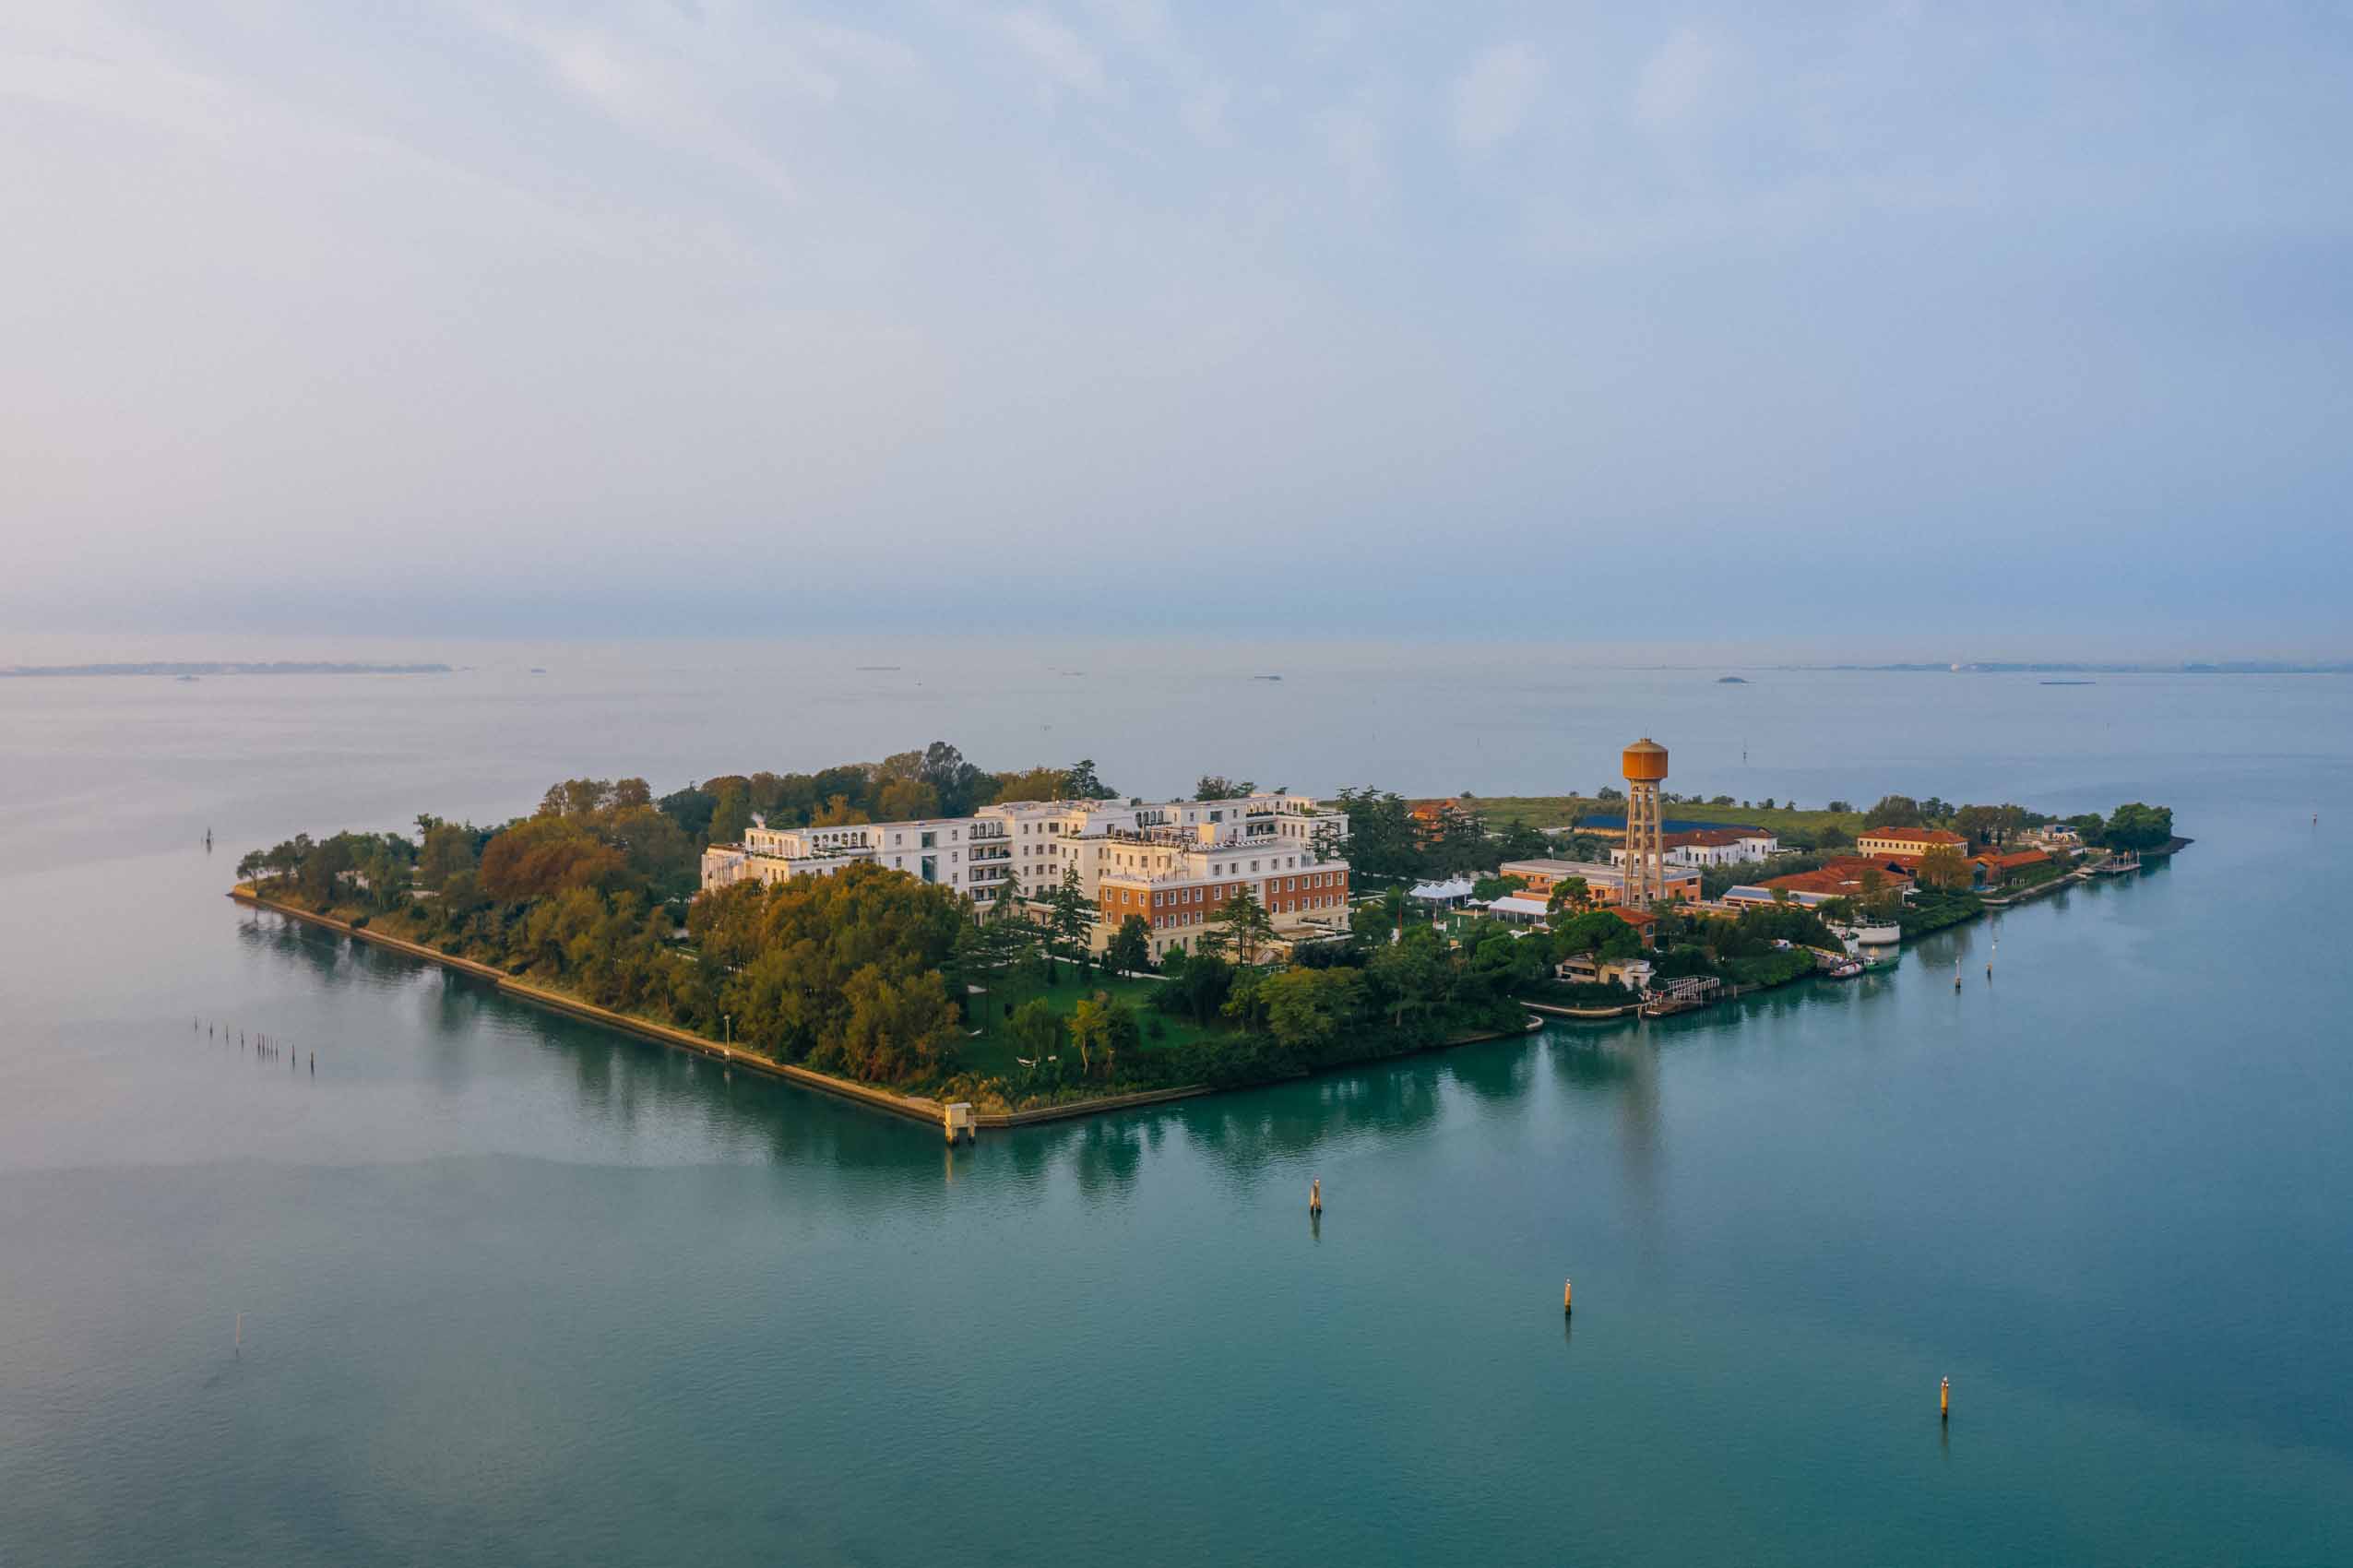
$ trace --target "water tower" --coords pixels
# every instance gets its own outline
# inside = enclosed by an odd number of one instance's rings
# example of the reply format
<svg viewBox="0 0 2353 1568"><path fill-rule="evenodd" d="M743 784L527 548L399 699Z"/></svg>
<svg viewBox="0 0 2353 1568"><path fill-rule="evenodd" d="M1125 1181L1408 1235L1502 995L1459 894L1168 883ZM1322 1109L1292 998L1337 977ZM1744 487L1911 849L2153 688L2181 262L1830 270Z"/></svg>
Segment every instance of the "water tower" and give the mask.
<svg viewBox="0 0 2353 1568"><path fill-rule="evenodd" d="M1669 754L1667 749L1646 736L1624 748L1622 760L1627 796L1623 903L1646 910L1664 900L1665 887L1660 786L1669 775Z"/></svg>

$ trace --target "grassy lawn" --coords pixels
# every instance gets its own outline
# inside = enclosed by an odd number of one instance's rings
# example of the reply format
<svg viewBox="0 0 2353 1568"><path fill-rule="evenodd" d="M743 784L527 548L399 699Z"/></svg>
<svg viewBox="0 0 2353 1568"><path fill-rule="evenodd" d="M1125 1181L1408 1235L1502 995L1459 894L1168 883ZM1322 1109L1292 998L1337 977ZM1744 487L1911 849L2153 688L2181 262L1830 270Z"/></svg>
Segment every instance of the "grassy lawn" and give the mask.
<svg viewBox="0 0 2353 1568"><path fill-rule="evenodd" d="M1082 980L1071 966L1064 964L1059 985L1038 988L1005 982L968 999L968 1028L979 1028L983 1033L961 1040L961 1070L984 1075L1009 1075L1018 1071L1014 1044L1005 1025L1005 1004L1017 1007L1035 997L1044 997L1058 1014L1067 1016L1077 1003L1102 992L1135 1008L1145 1032L1141 1047L1147 1051L1222 1033L1218 1028L1204 1029L1189 1019L1162 1014L1153 1006L1153 996L1161 983L1156 980L1107 976L1098 969ZM1162 1039L1151 1038L1155 1019L1164 1028Z"/></svg>
<svg viewBox="0 0 2353 1568"><path fill-rule="evenodd" d="M1851 836L1861 831L1863 814L1810 810L1673 803L1661 808L1666 819L1718 822L1780 831L1795 827L1819 828L1835 825ZM1599 802L1588 797L1568 795L1547 797L1480 797L1478 802L1492 827L1519 822L1540 828L1562 827L1581 813L1623 815L1623 802Z"/></svg>

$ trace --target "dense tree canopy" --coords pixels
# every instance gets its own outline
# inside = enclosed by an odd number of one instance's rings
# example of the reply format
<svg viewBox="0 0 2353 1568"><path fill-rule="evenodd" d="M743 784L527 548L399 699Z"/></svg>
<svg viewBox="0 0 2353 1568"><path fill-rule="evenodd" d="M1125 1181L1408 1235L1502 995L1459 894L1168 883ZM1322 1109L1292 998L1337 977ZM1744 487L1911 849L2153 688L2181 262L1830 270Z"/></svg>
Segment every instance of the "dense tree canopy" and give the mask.
<svg viewBox="0 0 2353 1568"><path fill-rule="evenodd" d="M2161 847L2173 837L2173 814L2169 807L2151 806L2139 802L2130 802L2119 806L2108 818L2104 826L2104 842L2110 848L2134 850Z"/></svg>
<svg viewBox="0 0 2353 1568"><path fill-rule="evenodd" d="M624 853L602 839L586 825L562 816L538 816L515 825L493 836L482 853L480 868L481 886L493 898L509 902L549 897L575 886L609 891L619 885L626 867Z"/></svg>
<svg viewBox="0 0 2353 1568"><path fill-rule="evenodd" d="M719 975L717 1003L733 1020L734 1037L767 1053L888 1083L936 1072L953 1054L956 1018L942 978L967 918L960 897L946 888L869 864L850 864L834 875L792 878L769 885L743 882L697 898L688 922L703 964Z"/></svg>
<svg viewBox="0 0 2353 1568"><path fill-rule="evenodd" d="M1882 827L1916 827L1925 826L1925 820L1919 803L1911 797L1898 794L1890 794L1884 796L1865 813L1863 826L1867 829Z"/></svg>

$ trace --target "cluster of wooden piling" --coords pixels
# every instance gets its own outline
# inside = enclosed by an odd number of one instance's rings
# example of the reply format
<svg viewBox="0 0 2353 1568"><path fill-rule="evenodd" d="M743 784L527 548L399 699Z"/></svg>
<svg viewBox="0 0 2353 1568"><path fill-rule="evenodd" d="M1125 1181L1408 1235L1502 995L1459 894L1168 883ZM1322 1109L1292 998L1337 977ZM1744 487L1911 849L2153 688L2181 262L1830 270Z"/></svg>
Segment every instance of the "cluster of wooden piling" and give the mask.
<svg viewBox="0 0 2353 1568"><path fill-rule="evenodd" d="M235 1029L224 1023L205 1021L199 1016L192 1018L192 1032L201 1028L208 1039L219 1039L226 1041L232 1038L241 1051L250 1048L258 1061L288 1060L290 1071L300 1072L303 1070L305 1052L269 1034ZM315 1050L306 1052L309 1075L315 1075L316 1066Z"/></svg>

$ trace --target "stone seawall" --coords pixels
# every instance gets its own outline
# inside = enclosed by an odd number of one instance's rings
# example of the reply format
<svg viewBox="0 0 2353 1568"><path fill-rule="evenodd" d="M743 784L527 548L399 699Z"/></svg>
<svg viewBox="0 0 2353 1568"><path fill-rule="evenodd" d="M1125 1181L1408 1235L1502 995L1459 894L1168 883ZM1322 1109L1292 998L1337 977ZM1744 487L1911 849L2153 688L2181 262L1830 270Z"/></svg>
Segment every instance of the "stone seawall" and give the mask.
<svg viewBox="0 0 2353 1568"><path fill-rule="evenodd" d="M939 1128L943 1126L945 1107L936 1099L894 1093L715 1042L692 1032L604 1008L576 997L521 980L491 965L447 954L417 943L261 897L246 885L239 885L228 895L236 901L483 980L503 992L543 1007L618 1029L654 1042L686 1051ZM1218 1092L1212 1085L1194 1085L1124 1093L1027 1110L974 1113L973 1123L979 1128L1014 1128L1163 1103ZM1511 1031L1491 1031L1455 1037L1393 1056L1508 1037ZM1393 1057L1377 1057L1344 1066L1370 1065ZM1531 1031L1542 1021L1529 1014L1525 1028Z"/></svg>
<svg viewBox="0 0 2353 1568"><path fill-rule="evenodd" d="M543 1007L616 1028L644 1039L773 1076L937 1127L943 1123L943 1107L939 1102L862 1085L715 1042L688 1031L625 1015L516 979L499 968L331 917L264 898L242 885L229 895L237 901L484 980L504 992ZM1012 1125L1002 1113L996 1117L975 1116L980 1124Z"/></svg>

